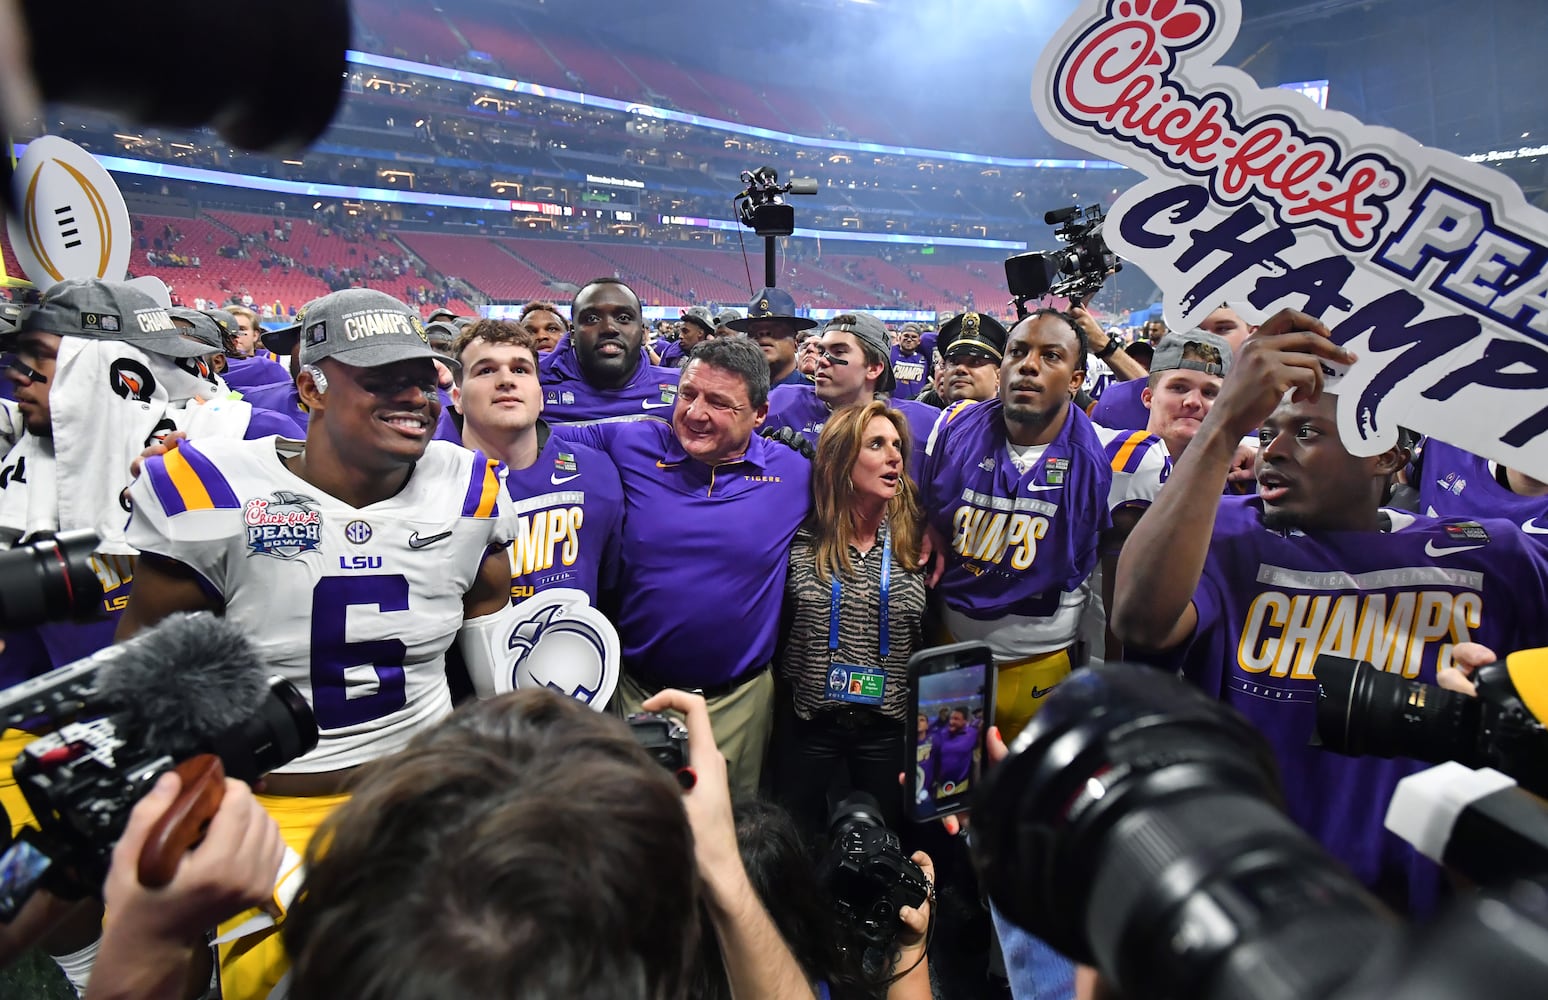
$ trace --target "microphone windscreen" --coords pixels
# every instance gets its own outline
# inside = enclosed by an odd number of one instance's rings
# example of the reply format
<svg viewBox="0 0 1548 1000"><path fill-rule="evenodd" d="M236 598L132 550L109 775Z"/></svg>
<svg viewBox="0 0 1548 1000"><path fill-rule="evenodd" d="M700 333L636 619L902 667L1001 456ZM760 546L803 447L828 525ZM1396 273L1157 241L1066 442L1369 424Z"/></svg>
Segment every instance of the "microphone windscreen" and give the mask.
<svg viewBox="0 0 1548 1000"><path fill-rule="evenodd" d="M127 713L149 749L181 760L203 748L210 739L252 716L268 693L267 672L253 645L236 624L208 612L172 615L117 647L98 674L97 695Z"/></svg>

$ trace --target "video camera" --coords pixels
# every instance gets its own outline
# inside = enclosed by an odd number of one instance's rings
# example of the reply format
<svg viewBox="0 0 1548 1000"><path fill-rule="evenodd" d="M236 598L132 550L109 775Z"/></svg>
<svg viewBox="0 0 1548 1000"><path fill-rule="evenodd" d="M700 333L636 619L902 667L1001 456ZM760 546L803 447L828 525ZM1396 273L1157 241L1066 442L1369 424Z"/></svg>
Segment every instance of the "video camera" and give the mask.
<svg viewBox="0 0 1548 1000"><path fill-rule="evenodd" d="M792 235L794 231L794 208L783 201L784 194L815 195L818 191L818 182L811 178L794 178L782 185L778 181L778 173L771 167L765 166L753 171L741 171L740 178L747 187L733 199L739 205L739 220L758 235L767 238Z"/></svg>
<svg viewBox="0 0 1548 1000"><path fill-rule="evenodd" d="M1318 656L1313 670L1318 681L1317 740L1327 750L1350 756L1407 757L1431 763L1455 761L1470 767L1491 767L1516 779L1525 790L1548 796L1548 730L1530 705L1545 698L1541 682L1548 650L1528 650L1510 654L1504 662L1481 666L1475 673L1476 697L1409 680L1374 667L1371 663L1331 655Z"/></svg>
<svg viewBox="0 0 1548 1000"><path fill-rule="evenodd" d="M1124 997L1214 1000L1427 1000L1483 996L1511 999L1541 996L1548 979L1548 961L1539 944L1548 930L1548 871L1512 871L1510 885L1454 904L1433 926L1409 932L1284 814L1272 755L1263 737L1246 719L1176 676L1143 666L1113 663L1078 671L1059 686L981 786L973 811L973 855L982 883L1003 915L1076 961L1096 966ZM1539 803L1530 821L1548 830L1548 814Z"/></svg>
<svg viewBox="0 0 1548 1000"><path fill-rule="evenodd" d="M0 692L0 730L12 728L45 734L24 748L12 771L38 826L25 828L0 857L0 922L12 921L35 890L41 887L67 900L99 893L116 843L135 804L165 772L177 768L185 779L180 798L147 848L160 856L140 857L139 872L143 884L169 881L181 854L202 836L202 827L219 807L225 775L250 782L315 748L319 734L310 706L294 686L281 678L268 679L240 627L207 613L172 617L128 641Z"/></svg>
<svg viewBox="0 0 1548 1000"><path fill-rule="evenodd" d="M885 826L877 800L864 792L853 793L836 806L829 820L831 847L818 868L818 876L832 896L840 923L859 940L862 951L862 970L869 981L880 982L887 974L894 958L894 946L901 923L898 912L902 906L920 907L931 891L922 869L903 853L897 835Z"/></svg>
<svg viewBox="0 0 1548 1000"><path fill-rule="evenodd" d="M1019 315L1025 315L1025 302L1050 295L1066 297L1074 304L1082 304L1101 288L1109 273L1121 270L1122 262L1108 247L1102 234L1105 216L1100 205L1092 205L1083 210L1076 206L1045 212L1045 224L1062 226L1054 232L1055 237L1066 244L1065 248L1051 252L1037 251L1015 255L1004 262L1007 286L1015 301Z"/></svg>

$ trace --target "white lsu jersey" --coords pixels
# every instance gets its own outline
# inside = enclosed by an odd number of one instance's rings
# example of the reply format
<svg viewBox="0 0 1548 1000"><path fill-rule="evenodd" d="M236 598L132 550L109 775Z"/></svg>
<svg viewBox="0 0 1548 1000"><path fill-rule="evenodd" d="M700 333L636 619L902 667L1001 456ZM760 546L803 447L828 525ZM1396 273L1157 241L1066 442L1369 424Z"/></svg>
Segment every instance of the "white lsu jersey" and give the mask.
<svg viewBox="0 0 1548 1000"><path fill-rule="evenodd" d="M476 453L442 441L432 441L401 492L386 500L357 509L321 491L287 470L280 457L298 452L301 443L269 437L255 441L211 440L195 446L186 443L148 462L129 492L134 506L127 537L138 550L172 560L193 569L226 606L226 617L244 627L267 668L296 685L315 711L321 738L317 748L279 773L317 773L351 767L396 752L417 732L448 714L451 705L443 657L463 623L463 597L472 586L487 552L511 541L511 515L504 487L505 466Z"/></svg>

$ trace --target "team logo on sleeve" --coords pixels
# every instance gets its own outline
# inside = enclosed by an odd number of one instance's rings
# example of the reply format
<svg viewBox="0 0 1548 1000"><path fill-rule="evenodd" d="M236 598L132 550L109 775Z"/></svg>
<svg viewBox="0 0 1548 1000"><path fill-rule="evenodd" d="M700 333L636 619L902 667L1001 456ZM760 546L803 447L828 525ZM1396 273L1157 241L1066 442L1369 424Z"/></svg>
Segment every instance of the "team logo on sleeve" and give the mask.
<svg viewBox="0 0 1548 1000"><path fill-rule="evenodd" d="M108 376L111 390L120 397L140 402L149 402L152 398L157 386L156 380L146 366L131 358L122 358L113 362L109 369Z"/></svg>
<svg viewBox="0 0 1548 1000"><path fill-rule="evenodd" d="M281 489L268 498L255 498L245 502L243 514L249 554L260 554L288 560L318 548L321 541L322 519L315 499Z"/></svg>
<svg viewBox="0 0 1548 1000"><path fill-rule="evenodd" d="M572 589L561 588L545 591L519 605L519 621L508 638L508 648L512 653L511 684L514 689L546 687L574 699L597 711L603 711L617 684L621 661L620 646L615 627L597 610L590 606L586 593Z"/></svg>

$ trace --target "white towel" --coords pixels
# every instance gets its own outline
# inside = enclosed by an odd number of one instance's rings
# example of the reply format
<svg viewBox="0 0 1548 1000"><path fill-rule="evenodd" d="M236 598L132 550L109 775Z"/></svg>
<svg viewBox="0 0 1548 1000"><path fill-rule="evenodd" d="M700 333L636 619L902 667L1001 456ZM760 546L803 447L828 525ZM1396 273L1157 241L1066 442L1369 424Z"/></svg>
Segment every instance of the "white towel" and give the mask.
<svg viewBox="0 0 1548 1000"><path fill-rule="evenodd" d="M63 337L49 398L53 430L52 441L24 435L4 461L7 468L18 460L25 462L25 482L12 477L0 490L0 541L13 543L38 532L92 529L103 539L98 552L120 555L136 554L123 540L128 515L120 498L131 480L130 466L152 440L172 430L195 427L200 436L242 436L252 409L224 400L205 414L200 403L225 395L225 386L194 361L175 361L120 342L82 337Z"/></svg>

